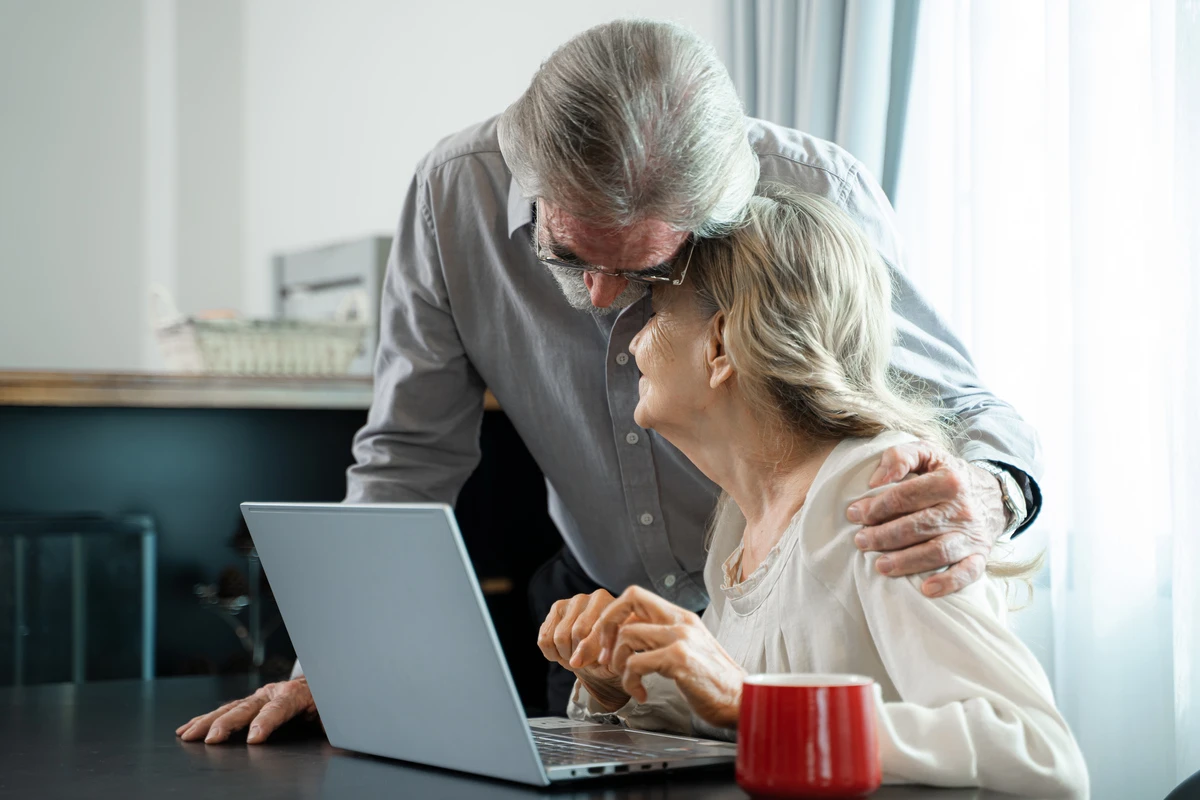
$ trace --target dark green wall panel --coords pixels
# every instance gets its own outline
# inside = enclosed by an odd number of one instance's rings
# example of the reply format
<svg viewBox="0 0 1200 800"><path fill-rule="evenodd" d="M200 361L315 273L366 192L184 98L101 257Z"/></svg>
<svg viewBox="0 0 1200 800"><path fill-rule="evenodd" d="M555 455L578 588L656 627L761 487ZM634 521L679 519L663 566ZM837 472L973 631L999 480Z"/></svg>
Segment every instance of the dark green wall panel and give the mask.
<svg viewBox="0 0 1200 800"><path fill-rule="evenodd" d="M214 581L222 567L245 564L228 545L240 522L240 501L338 501L343 497L352 437L366 416L359 411L193 409L58 408L1 407L0 412L0 513L148 513L158 528L158 672L163 675L228 669L237 664L243 653L229 626L194 601L193 584ZM502 413L487 413L482 433L483 461L459 497L458 516L479 575L512 577L515 594L491 599L493 615L523 695L537 697L542 666L532 638L536 629L528 617L524 591L529 575L561 544L546 514L542 476ZM98 630L90 636L89 675L116 678L133 660L123 650L133 639L114 629L139 618L123 591L113 588L106 597L95 598ZM4 662L11 636L8 587L0 587L0 658ZM286 656L290 649L285 634L274 637L269 650ZM118 574L127 555L111 556ZM11 580L0 556L0 582ZM0 666L0 684L8 666Z"/></svg>

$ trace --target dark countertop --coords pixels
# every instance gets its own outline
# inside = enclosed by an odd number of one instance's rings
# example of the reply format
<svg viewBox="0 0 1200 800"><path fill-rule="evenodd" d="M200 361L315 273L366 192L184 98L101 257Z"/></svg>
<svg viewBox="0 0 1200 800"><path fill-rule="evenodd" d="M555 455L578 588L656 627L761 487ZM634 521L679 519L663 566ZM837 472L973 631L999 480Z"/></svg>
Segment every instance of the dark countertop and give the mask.
<svg viewBox="0 0 1200 800"><path fill-rule="evenodd" d="M373 378L365 376L245 376L139 372L0 371L0 406L34 406L166 408L368 409L372 400ZM490 390L485 396L485 409L500 409Z"/></svg>
<svg viewBox="0 0 1200 800"><path fill-rule="evenodd" d="M77 687L69 684L0 689L0 798L253 798L477 798L489 800L530 797L661 800L746 798L733 781L732 767L582 784L564 788L538 789L350 754L331 747L324 738L310 731L295 730L268 745L181 743L173 730L193 716L248 693L247 679L180 678L147 682L100 682ZM939 790L916 787L884 787L873 798L927 798L935 800L998 797L972 790Z"/></svg>

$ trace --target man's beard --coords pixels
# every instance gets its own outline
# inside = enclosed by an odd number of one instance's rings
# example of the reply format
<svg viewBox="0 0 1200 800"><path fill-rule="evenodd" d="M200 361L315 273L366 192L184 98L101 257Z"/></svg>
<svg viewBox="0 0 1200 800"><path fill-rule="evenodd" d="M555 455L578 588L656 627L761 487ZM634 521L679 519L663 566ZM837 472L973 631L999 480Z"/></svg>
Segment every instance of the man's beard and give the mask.
<svg viewBox="0 0 1200 800"><path fill-rule="evenodd" d="M608 307L602 308L595 306L592 302L582 272L550 264L544 264L550 270L569 304L577 310L586 311L597 317L605 316L622 310L642 298L647 290L645 284L628 281L626 287L613 301Z"/></svg>

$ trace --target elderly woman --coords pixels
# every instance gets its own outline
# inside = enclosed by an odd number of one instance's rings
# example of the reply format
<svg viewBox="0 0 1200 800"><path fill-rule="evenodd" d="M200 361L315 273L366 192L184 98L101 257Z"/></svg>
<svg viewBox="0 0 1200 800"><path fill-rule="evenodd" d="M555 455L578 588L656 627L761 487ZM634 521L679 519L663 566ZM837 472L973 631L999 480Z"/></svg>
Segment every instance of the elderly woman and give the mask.
<svg viewBox="0 0 1200 800"><path fill-rule="evenodd" d="M988 577L953 595L930 600L920 589L924 576L885 578L875 566L880 554L860 552L844 510L855 500L878 492L870 488L883 451L906 440L946 438L935 410L912 399L887 371L892 341L889 280L884 266L850 218L822 199L771 189L751 202L747 224L729 237L696 243L684 284L654 289L652 316L630 346L642 375L636 421L672 442L726 493L712 523L705 577L711 603L701 618L635 586L616 599L603 590L557 602L540 630L538 642L546 657L572 670L578 679L569 712L578 719L618 719L628 727L734 738L744 677L751 673L810 672L866 674L878 681L885 702L878 708L885 778L948 786L978 786L1041 797L1087 793L1087 769L1037 660L1007 627L1004 581Z"/></svg>

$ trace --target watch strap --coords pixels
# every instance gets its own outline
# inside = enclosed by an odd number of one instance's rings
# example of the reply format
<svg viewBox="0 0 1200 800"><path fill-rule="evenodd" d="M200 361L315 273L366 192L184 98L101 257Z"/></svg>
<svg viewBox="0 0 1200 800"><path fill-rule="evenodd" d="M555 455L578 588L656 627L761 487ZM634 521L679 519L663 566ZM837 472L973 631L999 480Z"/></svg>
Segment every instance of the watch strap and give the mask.
<svg viewBox="0 0 1200 800"><path fill-rule="evenodd" d="M1002 501L1009 515L1009 521L1001 535L997 541L1008 541L1016 530L1021 526L1027 517L1027 513L1024 494L1020 487L1010 473L1002 466L986 460L970 461L970 463L992 474L997 480L1000 486Z"/></svg>

